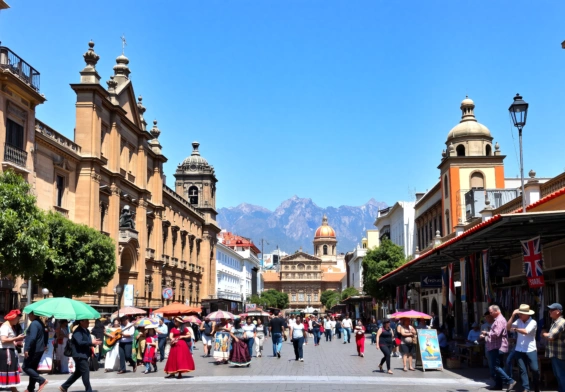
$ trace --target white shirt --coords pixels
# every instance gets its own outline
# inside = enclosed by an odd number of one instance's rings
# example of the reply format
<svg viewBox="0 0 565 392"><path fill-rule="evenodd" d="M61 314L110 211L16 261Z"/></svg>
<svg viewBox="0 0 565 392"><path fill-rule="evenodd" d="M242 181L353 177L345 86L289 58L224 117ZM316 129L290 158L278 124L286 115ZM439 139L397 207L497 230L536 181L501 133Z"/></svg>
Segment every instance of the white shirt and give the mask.
<svg viewBox="0 0 565 392"><path fill-rule="evenodd" d="M304 336L303 334L304 329L304 325L295 323L292 327L293 331L293 335L292 338L294 339L298 339Z"/></svg>
<svg viewBox="0 0 565 392"><path fill-rule="evenodd" d="M288 323L289 325L289 327L291 327L295 325L296 325L296 320L291 318Z"/></svg>
<svg viewBox="0 0 565 392"><path fill-rule="evenodd" d="M324 328L329 330L330 329L332 328L331 321L332 320L326 320L324 323Z"/></svg>
<svg viewBox="0 0 565 392"><path fill-rule="evenodd" d="M135 330L131 323L129 323L125 326L120 326L123 332L122 333L122 337L120 340L120 342L128 343L133 341L133 335L135 331ZM125 335L127 334L128 336Z"/></svg>
<svg viewBox="0 0 565 392"><path fill-rule="evenodd" d="M12 338L16 337L16 336L9 322L5 321L0 328L0 336L6 336L4 337ZM12 342L2 343L0 340L0 348L15 348L15 344L16 343Z"/></svg>
<svg viewBox="0 0 565 392"><path fill-rule="evenodd" d="M336 325L336 321L335 320L332 320L331 322L330 320L331 328L334 329Z"/></svg>
<svg viewBox="0 0 565 392"><path fill-rule="evenodd" d="M342 321L342 327L345 328L350 328L352 327L352 323L351 319L347 318Z"/></svg>
<svg viewBox="0 0 565 392"><path fill-rule="evenodd" d="M513 328L526 329L527 335L517 332L517 337L515 351L522 352L530 352L537 351L537 348L535 338L537 327L537 322L530 317L525 323L521 319L517 319L512 325Z"/></svg>

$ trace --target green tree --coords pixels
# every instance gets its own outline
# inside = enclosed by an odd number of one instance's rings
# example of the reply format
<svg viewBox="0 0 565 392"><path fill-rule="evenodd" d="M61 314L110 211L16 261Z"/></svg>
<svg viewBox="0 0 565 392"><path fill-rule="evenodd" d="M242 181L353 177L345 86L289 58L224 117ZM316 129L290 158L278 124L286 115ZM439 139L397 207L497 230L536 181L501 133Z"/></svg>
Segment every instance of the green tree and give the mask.
<svg viewBox="0 0 565 392"><path fill-rule="evenodd" d="M340 299L340 293L334 290L327 290L322 293L320 298L322 303L325 307L326 309L330 309L334 306L339 303Z"/></svg>
<svg viewBox="0 0 565 392"><path fill-rule="evenodd" d="M29 278L41 275L45 268L45 263L49 254L47 226L45 220L45 214L37 207L36 199L30 192L31 186L23 177L10 170L0 173L0 275L5 276L10 275L14 277L18 276Z"/></svg>
<svg viewBox="0 0 565 392"><path fill-rule="evenodd" d="M106 286L113 277L116 270L115 257L115 245L112 239L90 227L74 223L57 213L51 212L47 214L49 242L52 253L46 262L46 267L43 273L42 284L53 292L53 296L80 296L97 291Z"/></svg>
<svg viewBox="0 0 565 392"><path fill-rule="evenodd" d="M363 268L363 288L366 293L377 299L385 299L387 295L386 289L377 280L383 276L404 264L406 261L403 248L395 244L388 239L384 239L381 243L379 247L369 250L363 260L362 266Z"/></svg>
<svg viewBox="0 0 565 392"><path fill-rule="evenodd" d="M357 296L360 294L358 290L356 288L352 287L348 287L343 290L342 289L341 298L343 300L349 297L353 296Z"/></svg>
<svg viewBox="0 0 565 392"><path fill-rule="evenodd" d="M261 293L259 303L261 304L265 303L268 307L272 307L282 309L288 308L290 301L287 293L283 293L278 291L274 289L270 289Z"/></svg>

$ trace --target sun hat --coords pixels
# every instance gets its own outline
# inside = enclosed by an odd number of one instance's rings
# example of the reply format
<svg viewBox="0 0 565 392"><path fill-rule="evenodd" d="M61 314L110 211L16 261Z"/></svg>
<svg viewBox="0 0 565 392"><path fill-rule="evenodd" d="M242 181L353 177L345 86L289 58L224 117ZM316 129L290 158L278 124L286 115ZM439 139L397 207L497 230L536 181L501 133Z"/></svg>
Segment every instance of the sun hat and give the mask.
<svg viewBox="0 0 565 392"><path fill-rule="evenodd" d="M531 310L529 305L525 304L521 304L518 310L518 313L526 315L533 315L535 312L532 310Z"/></svg>

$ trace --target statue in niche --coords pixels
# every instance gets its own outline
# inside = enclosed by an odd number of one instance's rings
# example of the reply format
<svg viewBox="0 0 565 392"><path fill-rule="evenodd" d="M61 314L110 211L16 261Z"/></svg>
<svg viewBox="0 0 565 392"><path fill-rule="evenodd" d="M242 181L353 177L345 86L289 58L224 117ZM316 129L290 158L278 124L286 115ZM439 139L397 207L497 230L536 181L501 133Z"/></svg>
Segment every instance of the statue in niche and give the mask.
<svg viewBox="0 0 565 392"><path fill-rule="evenodd" d="M131 229L135 230L135 224L134 220L135 212L131 212L130 207L129 205L125 205L122 210L120 215L119 222L119 226L120 230L125 229Z"/></svg>

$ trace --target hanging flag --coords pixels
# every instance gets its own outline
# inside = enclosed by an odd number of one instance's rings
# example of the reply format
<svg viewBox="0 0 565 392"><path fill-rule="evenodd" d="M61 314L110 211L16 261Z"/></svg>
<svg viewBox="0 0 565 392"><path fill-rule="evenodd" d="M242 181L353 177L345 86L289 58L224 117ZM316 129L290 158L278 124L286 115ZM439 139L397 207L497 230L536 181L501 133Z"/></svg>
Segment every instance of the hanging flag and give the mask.
<svg viewBox="0 0 565 392"><path fill-rule="evenodd" d="M447 307L448 303L448 299L447 301L448 295L448 278L447 267L443 267L441 268L442 272L442 305L443 307Z"/></svg>
<svg viewBox="0 0 565 392"><path fill-rule="evenodd" d="M476 279L476 271L475 254L471 254L469 257L469 261L471 268L471 275L469 280L471 285L470 289L472 293L472 301L473 303L477 302L477 298Z"/></svg>
<svg viewBox="0 0 565 392"><path fill-rule="evenodd" d="M485 291L485 302L489 303L493 300L492 289L489 274L490 256L489 249L482 251L483 274L484 278Z"/></svg>
<svg viewBox="0 0 565 392"><path fill-rule="evenodd" d="M461 291L461 300L462 302L466 302L466 259L461 257L460 262L460 271Z"/></svg>
<svg viewBox="0 0 565 392"><path fill-rule="evenodd" d="M449 284L448 299L449 307L451 310L454 306L455 302L455 290L453 276L453 263L450 263L447 268L448 268L448 280Z"/></svg>
<svg viewBox="0 0 565 392"><path fill-rule="evenodd" d="M521 241L523 253L524 269L528 282L529 288L538 288L544 286L543 265L543 261L541 240L540 236L526 241Z"/></svg>

